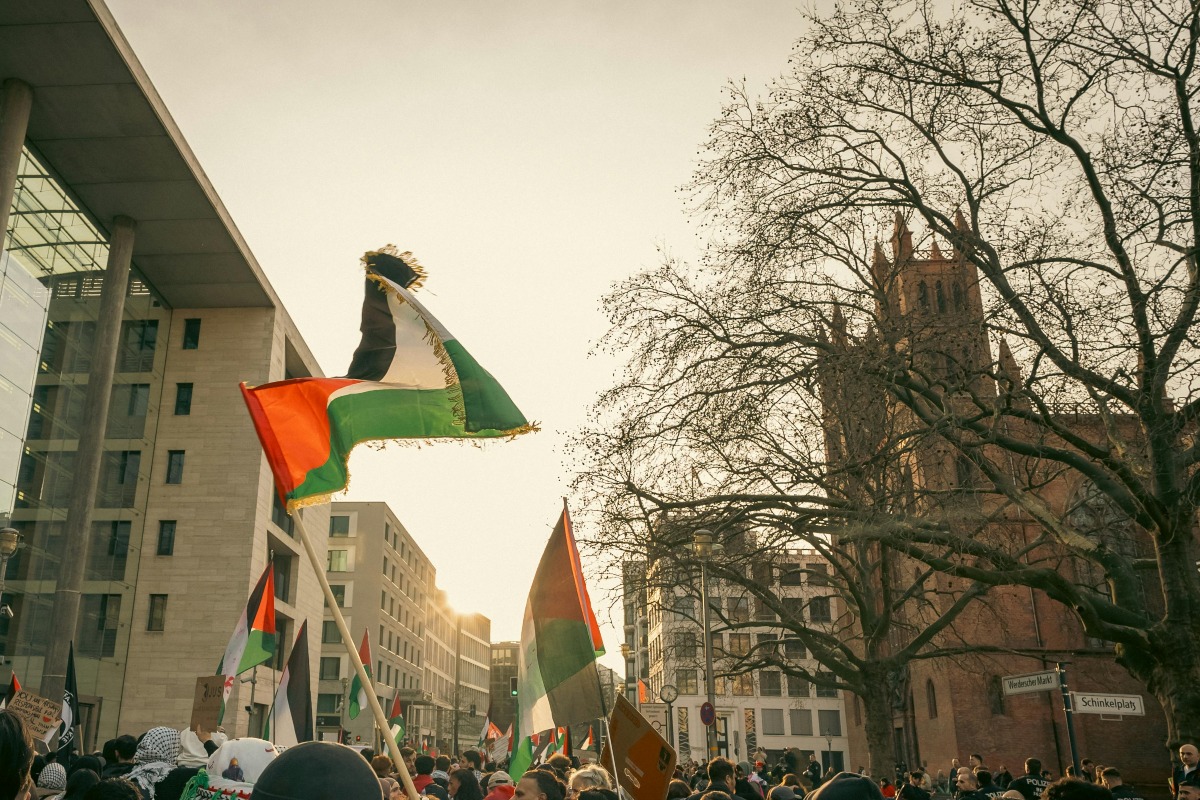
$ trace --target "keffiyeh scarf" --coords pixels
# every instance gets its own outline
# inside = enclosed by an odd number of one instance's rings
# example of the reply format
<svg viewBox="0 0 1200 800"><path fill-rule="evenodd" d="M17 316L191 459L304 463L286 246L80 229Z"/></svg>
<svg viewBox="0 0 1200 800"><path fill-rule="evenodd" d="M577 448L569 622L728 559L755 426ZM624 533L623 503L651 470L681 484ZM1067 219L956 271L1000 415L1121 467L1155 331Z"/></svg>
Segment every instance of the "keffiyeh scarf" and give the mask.
<svg viewBox="0 0 1200 800"><path fill-rule="evenodd" d="M138 745L134 760L137 765L125 777L136 784L140 789L145 800L155 800L155 786L175 767L180 748L180 731L165 727L157 727L149 730Z"/></svg>

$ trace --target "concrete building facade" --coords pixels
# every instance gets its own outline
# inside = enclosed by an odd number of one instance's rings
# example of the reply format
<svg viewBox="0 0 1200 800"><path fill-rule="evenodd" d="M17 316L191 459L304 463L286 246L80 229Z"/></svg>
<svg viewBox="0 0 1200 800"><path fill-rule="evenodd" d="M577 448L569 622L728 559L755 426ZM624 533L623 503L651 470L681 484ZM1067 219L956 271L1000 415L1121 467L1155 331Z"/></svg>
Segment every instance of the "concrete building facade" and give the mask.
<svg viewBox="0 0 1200 800"><path fill-rule="evenodd" d="M0 621L0 650L25 686L52 696L58 650L73 640L86 745L160 724L184 727L189 720L195 677L212 674L253 585L273 555L281 642L275 663L258 669L236 688L224 725L239 736L259 727L300 623L321 623L318 583L276 498L272 480L237 387L321 371L108 11L100 2L49 0L0 8L0 209L5 225L0 265L0 522L19 531L23 545L7 566L3 600L14 612ZM74 625L55 598L82 561L79 612ZM328 510L319 507L303 512L307 526L324 531Z"/></svg>
<svg viewBox="0 0 1200 800"><path fill-rule="evenodd" d="M475 744L488 708L490 656L490 620L481 615L455 613L436 584L436 568L385 502L333 502L329 516L327 576L358 647L365 631L371 640L371 668L377 696L386 712L398 694L405 712L406 738L415 748L451 750L457 705L459 739L463 747ZM367 712L349 720L347 694L352 675L349 659L327 608L321 642L317 710L317 738L335 740L342 731L350 743L378 744L372 718Z"/></svg>
<svg viewBox="0 0 1200 800"><path fill-rule="evenodd" d="M709 578L710 629L714 662L716 725L722 736L721 752L736 761L750 759L760 747L774 763L786 749L797 748L805 759L811 753L836 771L848 766L848 743L842 691L818 687L772 668L741 671L746 657L781 638L778 617L754 601L744 587ZM631 564L626 567L626 640L627 676L642 674L650 704L661 704L660 693L666 684L678 690L670 725L681 760L706 758L706 730L700 719L700 708L707 698L702 623L698 584L685 579L671 580L657 574L666 566ZM812 626L826 626L839 617L838 600L821 581L809 579L820 572L823 559L812 551L789 551L779 562L803 565L803 573L763 564L755 579L769 585ZM800 662L812 673L820 670L810 654L794 640L784 640L778 646L779 659ZM627 698L637 699L637 681L627 678ZM636 603L644 595L645 606Z"/></svg>

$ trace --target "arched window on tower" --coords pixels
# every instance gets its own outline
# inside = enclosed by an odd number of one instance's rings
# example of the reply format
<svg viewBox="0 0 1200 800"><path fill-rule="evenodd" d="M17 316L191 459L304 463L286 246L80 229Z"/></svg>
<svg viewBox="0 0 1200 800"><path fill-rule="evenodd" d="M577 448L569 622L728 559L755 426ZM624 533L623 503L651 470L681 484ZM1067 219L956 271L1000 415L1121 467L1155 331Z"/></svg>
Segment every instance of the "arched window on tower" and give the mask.
<svg viewBox="0 0 1200 800"><path fill-rule="evenodd" d="M934 685L931 679L927 679L926 686L926 698L928 717L930 719L936 719L938 715L936 692Z"/></svg>
<svg viewBox="0 0 1200 800"><path fill-rule="evenodd" d="M1004 715L1005 711L1004 695L1001 678L993 674L989 679L987 687L989 705L990 711L993 716L997 716Z"/></svg>
<svg viewBox="0 0 1200 800"><path fill-rule="evenodd" d="M946 312L946 299L942 281L938 280L935 284L935 291L937 310L940 314Z"/></svg>
<svg viewBox="0 0 1200 800"><path fill-rule="evenodd" d="M965 305L965 295L961 284L956 281L952 286L952 294L953 306L956 311L960 311L964 309Z"/></svg>
<svg viewBox="0 0 1200 800"><path fill-rule="evenodd" d="M928 287L925 281L921 281L918 285L918 303L922 310L929 310L929 298Z"/></svg>

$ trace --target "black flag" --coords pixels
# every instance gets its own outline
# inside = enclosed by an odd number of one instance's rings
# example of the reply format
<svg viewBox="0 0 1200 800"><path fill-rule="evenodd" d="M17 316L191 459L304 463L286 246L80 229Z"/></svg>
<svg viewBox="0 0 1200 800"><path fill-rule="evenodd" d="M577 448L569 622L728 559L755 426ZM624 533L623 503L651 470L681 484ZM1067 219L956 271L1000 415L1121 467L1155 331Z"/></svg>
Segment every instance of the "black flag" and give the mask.
<svg viewBox="0 0 1200 800"><path fill-rule="evenodd" d="M78 692L72 642L69 647L69 654L63 699L62 716L57 760L65 765L76 750L76 728L80 723L80 718L78 702Z"/></svg>

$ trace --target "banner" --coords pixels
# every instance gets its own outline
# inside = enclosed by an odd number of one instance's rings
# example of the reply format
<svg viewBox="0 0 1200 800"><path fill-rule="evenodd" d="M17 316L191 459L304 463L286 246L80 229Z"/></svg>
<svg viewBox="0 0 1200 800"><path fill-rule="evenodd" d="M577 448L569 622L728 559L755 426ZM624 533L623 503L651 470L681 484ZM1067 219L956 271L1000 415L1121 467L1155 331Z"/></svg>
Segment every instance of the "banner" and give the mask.
<svg viewBox="0 0 1200 800"><path fill-rule="evenodd" d="M617 770L616 778L621 789L635 800L665 800L668 786L673 774L677 759L674 749L633 706L623 695L618 695L610 718L608 739L605 743L601 757L601 764L610 765L615 763Z"/></svg>

